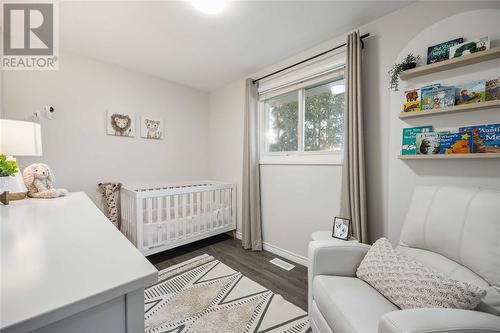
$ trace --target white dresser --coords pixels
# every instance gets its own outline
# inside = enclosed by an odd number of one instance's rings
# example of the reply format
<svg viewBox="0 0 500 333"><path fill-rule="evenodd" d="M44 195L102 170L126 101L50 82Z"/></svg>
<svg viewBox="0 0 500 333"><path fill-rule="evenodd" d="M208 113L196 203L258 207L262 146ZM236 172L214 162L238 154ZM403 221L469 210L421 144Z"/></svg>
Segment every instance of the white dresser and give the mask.
<svg viewBox="0 0 500 333"><path fill-rule="evenodd" d="M11 202L8 206L0 205L1 248L0 331L5 333L22 332L104 332L108 333L121 332L144 332L144 287L157 281L157 270L144 257L110 222L84 193L72 193L67 197L52 199L29 199Z"/></svg>

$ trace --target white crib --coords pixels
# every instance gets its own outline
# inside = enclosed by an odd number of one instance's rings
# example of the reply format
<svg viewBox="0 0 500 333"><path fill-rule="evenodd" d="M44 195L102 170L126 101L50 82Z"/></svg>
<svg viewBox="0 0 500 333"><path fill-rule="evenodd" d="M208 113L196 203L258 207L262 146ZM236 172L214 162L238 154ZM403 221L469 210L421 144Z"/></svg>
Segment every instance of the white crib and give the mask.
<svg viewBox="0 0 500 333"><path fill-rule="evenodd" d="M180 183L152 187L148 186L121 186L121 232L146 256L215 235L236 229L236 188L235 184L211 181L202 182Z"/></svg>

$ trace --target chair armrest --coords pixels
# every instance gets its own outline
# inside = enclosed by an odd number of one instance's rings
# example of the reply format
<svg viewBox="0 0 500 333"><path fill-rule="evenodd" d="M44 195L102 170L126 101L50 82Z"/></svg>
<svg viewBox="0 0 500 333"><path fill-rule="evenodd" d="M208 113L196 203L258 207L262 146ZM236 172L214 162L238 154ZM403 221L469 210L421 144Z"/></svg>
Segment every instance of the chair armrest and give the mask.
<svg viewBox="0 0 500 333"><path fill-rule="evenodd" d="M362 243L348 242L340 240L323 240L321 241L313 241L309 243L308 254L308 270L311 274L311 278L317 275L333 275L354 277L357 269L360 263L370 248L370 246Z"/></svg>
<svg viewBox="0 0 500 333"><path fill-rule="evenodd" d="M437 332L470 333L500 332L500 317L487 313L476 311L453 309L431 308L414 309L395 311L383 315L379 321L378 333L420 333Z"/></svg>
<svg viewBox="0 0 500 333"><path fill-rule="evenodd" d="M329 240L313 241L309 243L308 252L308 290L309 308L311 308L312 302L312 284L315 275L333 275L354 277L357 269L360 263L368 251L371 246L364 244L333 239Z"/></svg>

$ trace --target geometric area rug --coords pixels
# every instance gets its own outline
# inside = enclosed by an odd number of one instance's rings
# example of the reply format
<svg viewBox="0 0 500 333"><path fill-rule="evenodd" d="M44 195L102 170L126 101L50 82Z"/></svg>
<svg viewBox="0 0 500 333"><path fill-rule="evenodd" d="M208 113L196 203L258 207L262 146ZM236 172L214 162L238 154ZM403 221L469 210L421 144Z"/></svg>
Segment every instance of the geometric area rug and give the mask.
<svg viewBox="0 0 500 333"><path fill-rule="evenodd" d="M205 254L182 263L168 268L159 272L159 282L145 289L145 333L283 333L301 333L310 332L308 317L306 312L236 271L210 256Z"/></svg>

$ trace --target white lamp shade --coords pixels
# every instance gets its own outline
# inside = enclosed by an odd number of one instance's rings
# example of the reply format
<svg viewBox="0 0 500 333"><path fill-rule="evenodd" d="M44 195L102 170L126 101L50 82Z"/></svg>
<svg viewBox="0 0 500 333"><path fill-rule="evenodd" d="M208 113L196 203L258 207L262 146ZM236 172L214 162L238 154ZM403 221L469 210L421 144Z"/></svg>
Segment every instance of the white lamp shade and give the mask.
<svg viewBox="0 0 500 333"><path fill-rule="evenodd" d="M40 124L25 121L2 119L0 119L0 153L9 156L42 156L42 150L41 129Z"/></svg>

